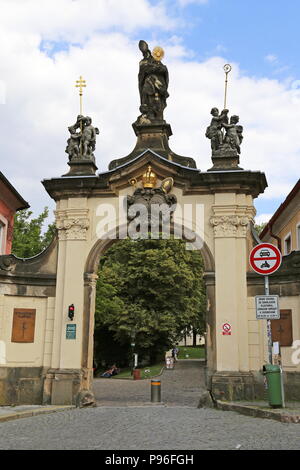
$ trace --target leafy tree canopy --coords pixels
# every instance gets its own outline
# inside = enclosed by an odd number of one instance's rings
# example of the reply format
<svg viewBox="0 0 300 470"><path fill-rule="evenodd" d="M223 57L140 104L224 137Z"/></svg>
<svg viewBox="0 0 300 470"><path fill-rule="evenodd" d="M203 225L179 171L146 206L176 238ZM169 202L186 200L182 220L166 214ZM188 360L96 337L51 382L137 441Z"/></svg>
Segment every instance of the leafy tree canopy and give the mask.
<svg viewBox="0 0 300 470"><path fill-rule="evenodd" d="M21 258L26 258L34 256L41 252L50 244L55 232L55 228L54 224L50 224L44 233L42 233L43 226L48 216L49 212L47 207L45 207L42 213L37 218L32 218L32 211L25 209L17 212L15 216L14 225L14 234L12 248L12 253Z"/></svg>
<svg viewBox="0 0 300 470"><path fill-rule="evenodd" d="M186 244L181 240L151 240L123 240L113 245L102 258L97 286L96 309L96 330L104 327L111 331L113 337L121 343L128 343L131 334L135 331L136 336L135 341L137 348L168 347L177 340L185 329L193 327L200 333L204 330L205 297L203 279L203 261L199 252L186 250Z"/></svg>

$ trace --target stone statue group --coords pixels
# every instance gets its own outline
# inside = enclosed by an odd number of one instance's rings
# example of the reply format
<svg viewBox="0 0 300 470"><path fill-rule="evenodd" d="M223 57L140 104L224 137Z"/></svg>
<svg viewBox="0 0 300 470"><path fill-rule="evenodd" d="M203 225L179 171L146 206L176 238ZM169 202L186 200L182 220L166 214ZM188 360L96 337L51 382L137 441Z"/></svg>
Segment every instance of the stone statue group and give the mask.
<svg viewBox="0 0 300 470"><path fill-rule="evenodd" d="M225 108L219 115L219 110L216 108L212 108L211 113L212 117L210 126L206 129L206 137L211 140L211 147L213 155L217 151L223 148L229 148L236 151L239 155L241 151L240 148L243 138L242 131L243 133L243 127L240 125L238 125L239 120L239 116L232 115L229 122L228 115L229 111Z"/></svg>
<svg viewBox="0 0 300 470"><path fill-rule="evenodd" d="M166 101L169 96L168 90L169 78L167 67L161 63L161 57L156 55L155 50L151 53L147 43L141 40L139 43L139 48L143 54L143 58L140 62L138 80L141 106L140 104L141 117L140 115L136 123L147 125L157 121L163 120L163 112L167 104ZM211 109L212 118L211 123L206 132L206 137L211 140L212 153L231 150L237 154L241 152L240 148L243 138L243 127L239 124L239 117L233 114L229 121L228 114L228 109L224 109L220 114L217 108ZM157 49L162 51L161 47Z"/></svg>
<svg viewBox="0 0 300 470"><path fill-rule="evenodd" d="M99 134L99 129L92 126L92 119L87 116L78 115L77 118L76 123L68 128L70 135L69 139L67 141L66 153L69 155L69 160L94 160L94 152L96 144L96 135Z"/></svg>
<svg viewBox="0 0 300 470"><path fill-rule="evenodd" d="M138 80L140 99L140 110L141 114L137 119L136 124L141 125L149 125L164 122L163 117L164 110L167 105L169 76L167 67L161 61L164 53L160 47L155 48L151 53L147 43L142 40L139 43L139 48L143 55L143 59L139 62L139 69ZM211 140L212 155L224 156L227 152L238 154L241 152L240 146L243 139L243 127L239 124L239 117L235 115L231 116L230 121L228 115L229 111L225 108L220 114L218 108L212 108L211 113L212 117L210 125L207 129L205 136ZM99 132L98 128L92 127L92 121L91 117L79 115L75 124L69 127L70 136L67 142L66 152L69 156L69 160L95 160L93 152L94 152L96 143L96 136Z"/></svg>

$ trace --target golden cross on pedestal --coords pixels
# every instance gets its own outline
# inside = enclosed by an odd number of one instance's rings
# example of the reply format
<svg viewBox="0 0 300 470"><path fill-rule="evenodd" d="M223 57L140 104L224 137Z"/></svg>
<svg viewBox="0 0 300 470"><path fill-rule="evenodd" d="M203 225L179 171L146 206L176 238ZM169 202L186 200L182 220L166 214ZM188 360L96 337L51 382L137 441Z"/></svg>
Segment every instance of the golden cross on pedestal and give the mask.
<svg viewBox="0 0 300 470"><path fill-rule="evenodd" d="M85 87L86 87L86 81L82 79L84 78L81 75L79 80L76 80L76 84L75 87L79 87L80 105L80 115L84 114L83 113L82 106L82 98L83 92L82 88Z"/></svg>

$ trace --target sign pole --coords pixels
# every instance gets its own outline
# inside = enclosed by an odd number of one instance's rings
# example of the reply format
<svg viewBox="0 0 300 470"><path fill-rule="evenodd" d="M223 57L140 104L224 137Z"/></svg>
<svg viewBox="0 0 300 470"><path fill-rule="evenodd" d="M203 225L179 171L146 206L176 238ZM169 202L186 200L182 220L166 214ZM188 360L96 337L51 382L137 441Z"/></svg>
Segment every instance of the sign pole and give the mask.
<svg viewBox="0 0 300 470"><path fill-rule="evenodd" d="M261 308L261 312L262 314L260 318L263 319L264 313L266 314L267 324L268 348L268 355L270 364L272 364L273 360L272 342L271 321L272 316L270 315L272 310L270 305L271 299L278 296L270 296L269 281L269 275L275 272L280 267L282 260L282 256L280 250L274 245L267 243L261 243L254 247L250 253L249 262L253 270L259 274L264 275L265 289L265 297L269 298L269 301L265 301L259 302L259 298L257 303ZM277 301L277 315L278 313L278 299ZM258 317L258 308L257 306L256 313Z"/></svg>
<svg viewBox="0 0 300 470"><path fill-rule="evenodd" d="M265 295L269 295L269 277L267 276L265 276Z"/></svg>
<svg viewBox="0 0 300 470"><path fill-rule="evenodd" d="M268 350L269 362L271 365L273 361L272 350L272 336L271 325L271 321L269 318L267 321L267 327L268 345ZM268 296L269 294L269 276L265 276L264 278L265 282L265 295Z"/></svg>

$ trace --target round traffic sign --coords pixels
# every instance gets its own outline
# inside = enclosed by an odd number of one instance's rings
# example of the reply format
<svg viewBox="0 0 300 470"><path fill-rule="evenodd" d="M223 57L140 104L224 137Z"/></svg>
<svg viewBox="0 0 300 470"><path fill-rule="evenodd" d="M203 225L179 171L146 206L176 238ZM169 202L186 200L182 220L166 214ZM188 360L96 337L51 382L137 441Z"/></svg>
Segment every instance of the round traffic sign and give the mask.
<svg viewBox="0 0 300 470"><path fill-rule="evenodd" d="M225 335L231 335L231 325L228 323L224 323L222 326L222 334Z"/></svg>
<svg viewBox="0 0 300 470"><path fill-rule="evenodd" d="M258 245L253 248L250 254L249 261L251 266L254 271L260 274L264 275L268 275L274 273L280 266L282 261L282 257L281 253L278 248L274 245L267 243L263 243Z"/></svg>

